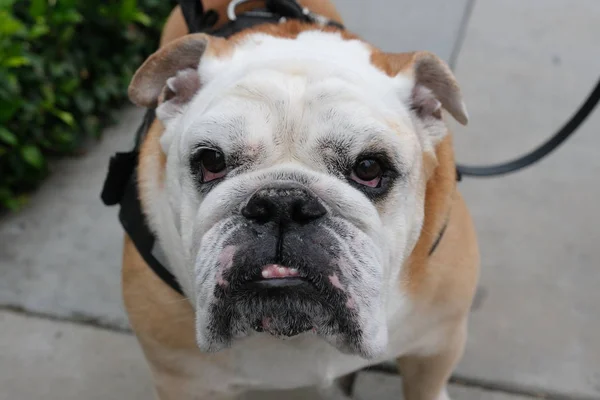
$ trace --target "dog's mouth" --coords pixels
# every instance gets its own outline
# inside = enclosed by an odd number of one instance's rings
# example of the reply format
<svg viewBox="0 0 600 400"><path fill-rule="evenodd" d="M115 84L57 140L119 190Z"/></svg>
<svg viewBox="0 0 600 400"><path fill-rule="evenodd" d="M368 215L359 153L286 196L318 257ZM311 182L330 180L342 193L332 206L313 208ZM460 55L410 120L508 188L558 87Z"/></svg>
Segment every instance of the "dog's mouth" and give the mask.
<svg viewBox="0 0 600 400"><path fill-rule="evenodd" d="M278 264L270 264L263 267L260 274L256 274L242 284L242 290L246 296L254 296L258 299L263 299L263 303L267 301L281 302L298 301L304 296L312 296L319 295L313 281L305 272ZM316 332L316 328L310 316L305 313L295 313L292 319L290 315L282 315L281 311L270 315L263 314L260 318L256 318L251 325L253 330L260 333L268 333L274 336L285 337L292 337L308 331ZM285 324L280 320L285 317Z"/></svg>
<svg viewBox="0 0 600 400"><path fill-rule="evenodd" d="M283 338L296 336L305 333L312 333L321 336L329 336L355 331L354 310L348 306L348 295L337 278L339 271L324 267L320 271L317 265L296 263L291 266L275 263L249 265L240 263L234 266L223 278L226 284L218 285L215 292L216 298L212 313L215 332L222 338L226 340L247 336L251 331Z"/></svg>
<svg viewBox="0 0 600 400"><path fill-rule="evenodd" d="M312 284L307 274L301 272L297 269L275 264L266 265L261 271L259 275L254 275L251 279L244 282L244 285L255 290L267 290L273 288L289 288Z"/></svg>
<svg viewBox="0 0 600 400"><path fill-rule="evenodd" d="M372 346L368 340L375 340L379 331L365 324L365 309L374 308L370 303L377 300L377 292L370 290L362 268L368 269L371 258L353 254L343 257L341 253L342 244L327 231L319 230L305 233L290 232L279 245L278 237L267 232L256 237L255 231L249 239L245 230L230 239L229 245L225 245L215 268L205 268L207 275L215 272L210 300L198 306L202 313L198 321L198 336L200 348L204 351L216 351L229 346L235 341L252 336L270 335L281 339L303 335L313 335L330 343L340 351L370 356ZM376 319L374 325L379 329L380 325ZM234 247L233 253L228 246ZM205 286L203 290L211 290Z"/></svg>

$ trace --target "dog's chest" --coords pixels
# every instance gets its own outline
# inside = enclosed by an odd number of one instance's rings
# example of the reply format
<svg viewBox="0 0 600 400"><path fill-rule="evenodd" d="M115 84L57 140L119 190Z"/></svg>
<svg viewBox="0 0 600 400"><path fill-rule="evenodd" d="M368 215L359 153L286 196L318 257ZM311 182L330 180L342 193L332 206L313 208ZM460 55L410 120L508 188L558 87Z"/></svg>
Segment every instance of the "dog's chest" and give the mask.
<svg viewBox="0 0 600 400"><path fill-rule="evenodd" d="M214 370L211 376L219 375L219 381L228 382L229 390L266 390L289 389L310 386L330 386L336 378L362 368L373 362L351 355L342 354L334 348L320 339L307 335L307 337L298 337L286 340L275 339L270 337L252 337L242 341L225 351L226 355L223 363L206 363L198 359L196 361L188 360L190 368L196 371L204 371L209 368ZM215 380L206 383L213 384Z"/></svg>
<svg viewBox="0 0 600 400"><path fill-rule="evenodd" d="M285 340L264 336L251 337L236 344L231 348L219 353L219 361L198 356L196 352L190 353L169 354L172 361L174 355L177 359L177 363L185 369L186 383L190 386L188 390L192 393L209 389L223 393L253 390L281 390L312 386L326 387L331 385L335 379L403 353L403 349L411 346L406 341L407 337L395 337L391 344L394 349L388 349L388 354L377 360L367 360L360 357L341 353L321 339L307 335Z"/></svg>

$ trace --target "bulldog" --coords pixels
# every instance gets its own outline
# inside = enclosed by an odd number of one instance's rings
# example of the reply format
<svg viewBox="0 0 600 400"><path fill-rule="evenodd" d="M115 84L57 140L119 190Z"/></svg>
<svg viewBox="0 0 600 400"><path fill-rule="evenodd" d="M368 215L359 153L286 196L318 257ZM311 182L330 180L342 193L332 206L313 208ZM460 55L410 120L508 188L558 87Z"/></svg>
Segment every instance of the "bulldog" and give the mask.
<svg viewBox="0 0 600 400"><path fill-rule="evenodd" d="M386 53L340 27L290 20L254 26L226 38L201 33L189 34L180 10L176 7L165 25L160 48L137 70L129 89L130 99L137 105L156 109L156 116L141 146L137 175L142 211L165 256L166 264L184 293L176 293L150 269L127 234L124 241L123 294L130 321L151 368L159 399L233 399L250 390L290 389L308 386L329 387L339 378L385 360L395 359L402 375L405 400L447 399L446 384L464 349L467 318L477 282L479 258L473 224L457 186L451 137L444 119L445 111L460 123L467 123L467 113L458 84L444 61L429 52ZM333 5L325 1L304 0L301 5L330 20L342 22ZM204 7L218 10L221 25L226 22L226 2L211 0Z"/></svg>

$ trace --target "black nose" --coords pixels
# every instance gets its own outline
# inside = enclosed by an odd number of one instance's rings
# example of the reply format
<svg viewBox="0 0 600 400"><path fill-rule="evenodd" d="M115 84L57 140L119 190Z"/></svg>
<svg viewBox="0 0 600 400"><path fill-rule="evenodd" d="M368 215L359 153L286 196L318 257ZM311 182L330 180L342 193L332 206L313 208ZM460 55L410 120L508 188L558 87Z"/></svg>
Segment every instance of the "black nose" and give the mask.
<svg viewBox="0 0 600 400"><path fill-rule="evenodd" d="M242 210L242 215L247 218L261 224L269 222L274 222L278 224L284 224L291 223L304 224L323 217L327 212L324 207L316 196L302 186L293 184L283 185L263 188L254 193Z"/></svg>

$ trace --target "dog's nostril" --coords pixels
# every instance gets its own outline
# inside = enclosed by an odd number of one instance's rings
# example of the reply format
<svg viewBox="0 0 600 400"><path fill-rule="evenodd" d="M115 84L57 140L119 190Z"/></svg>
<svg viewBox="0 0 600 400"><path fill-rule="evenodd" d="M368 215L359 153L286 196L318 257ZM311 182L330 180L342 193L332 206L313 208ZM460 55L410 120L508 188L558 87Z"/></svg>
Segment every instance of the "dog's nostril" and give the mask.
<svg viewBox="0 0 600 400"><path fill-rule="evenodd" d="M267 222L271 217L272 212L273 212L271 204L267 200L263 198L259 198L255 199L254 196L246 205L242 210L242 214L245 218L257 221L258 222Z"/></svg>
<svg viewBox="0 0 600 400"><path fill-rule="evenodd" d="M319 218L323 217L327 212L325 208L316 198L311 198L306 201L299 201L295 203L292 212L292 219L296 222L302 223L306 223Z"/></svg>

